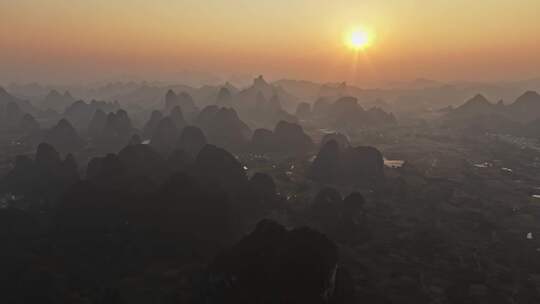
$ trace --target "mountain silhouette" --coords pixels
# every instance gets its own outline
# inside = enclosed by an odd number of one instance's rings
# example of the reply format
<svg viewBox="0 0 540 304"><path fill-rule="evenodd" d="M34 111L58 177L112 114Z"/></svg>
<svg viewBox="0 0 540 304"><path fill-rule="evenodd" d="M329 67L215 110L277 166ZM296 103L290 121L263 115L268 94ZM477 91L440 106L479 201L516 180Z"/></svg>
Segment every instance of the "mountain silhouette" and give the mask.
<svg viewBox="0 0 540 304"><path fill-rule="evenodd" d="M163 118L163 116L162 112L157 110L153 110L149 119L144 126L142 131L145 138L150 138L154 132L159 123Z"/></svg>
<svg viewBox="0 0 540 304"><path fill-rule="evenodd" d="M233 98L231 93L229 89L225 87L221 87L219 91L216 100L215 104L221 107L231 107L234 105L233 102Z"/></svg>
<svg viewBox="0 0 540 304"><path fill-rule="evenodd" d="M42 204L53 204L57 198L63 194L68 188L79 180L79 176L76 162L72 155L68 154L64 160L61 159L60 155L54 147L46 143L42 143L38 145L33 160L26 156L20 156L16 159L14 168L9 172L1 182L2 188L6 189L12 193L26 196L30 199L36 199L41 200Z"/></svg>
<svg viewBox="0 0 540 304"><path fill-rule="evenodd" d="M341 148L335 140L328 140L321 148L311 166L309 176L316 181L327 183L343 183L356 185L362 187L366 187L371 188L380 186L384 179L384 162L381 152L375 148L367 146L349 147Z"/></svg>
<svg viewBox="0 0 540 304"><path fill-rule="evenodd" d="M174 150L175 146L180 135L180 132L176 125L170 117L165 117L160 121L155 129L150 142L151 145L156 151L162 155L167 156Z"/></svg>
<svg viewBox="0 0 540 304"><path fill-rule="evenodd" d="M213 180L228 189L234 190L239 189L246 185L248 180L242 165L232 154L221 148L209 144L204 146L197 156L195 163L195 174L200 177L207 179Z"/></svg>
<svg viewBox="0 0 540 304"><path fill-rule="evenodd" d="M300 125L294 123L290 123L285 121L280 121L276 126L274 130L274 134L276 142L280 143L278 148L281 152L294 155L295 154L303 154L308 152L312 149L314 145L312 139L305 133Z"/></svg>
<svg viewBox="0 0 540 304"><path fill-rule="evenodd" d="M326 236L310 228L297 228L289 231L282 226L270 220L262 220L257 225L254 231L246 236L227 252L217 257L210 267L209 276L216 279L211 281L209 298L222 303L277 302L298 303L302 302L311 303L331 303L331 299L338 296L335 291L341 290L332 278L341 271L337 265L337 247Z"/></svg>
<svg viewBox="0 0 540 304"><path fill-rule="evenodd" d="M72 104L75 100L68 91L65 91L64 94L60 94L58 91L53 89L49 92L39 104L40 108L45 109L43 110L51 109L57 112L62 113L66 108Z"/></svg>
<svg viewBox="0 0 540 304"><path fill-rule="evenodd" d="M183 112L187 120L190 121L195 117L198 110L193 99L191 95L186 92L182 92L177 95L173 90L168 90L165 96L165 112L168 113L175 107L178 105Z"/></svg>
<svg viewBox="0 0 540 304"><path fill-rule="evenodd" d="M517 98L515 102L508 106L509 111L515 120L530 122L536 119L540 118L540 94L534 91L527 91Z"/></svg>
<svg viewBox="0 0 540 304"><path fill-rule="evenodd" d="M116 111L120 109L119 104L115 102L98 101L94 100L88 103L82 100L74 102L70 105L66 107L63 113L63 117L73 122L73 125L79 130L87 130L89 125L97 110L101 110L106 113Z"/></svg>
<svg viewBox="0 0 540 304"><path fill-rule="evenodd" d="M60 151L65 152L70 152L77 151L83 148L86 142L80 137L78 133L75 129L67 119L61 119L57 124L47 131L44 137L44 141L51 145L55 147Z"/></svg>
<svg viewBox="0 0 540 304"><path fill-rule="evenodd" d="M186 126L182 131L176 145L176 148L186 152L192 157L196 157L200 151L207 143L206 138L202 130L197 127L193 126Z"/></svg>
<svg viewBox="0 0 540 304"><path fill-rule="evenodd" d="M238 116L237 112L231 108L219 108L216 106L208 106L202 110L195 121L195 125L199 127L206 136L209 143L225 148L231 151L237 151L245 148L251 135L251 130Z"/></svg>
<svg viewBox="0 0 540 304"><path fill-rule="evenodd" d="M299 119L306 119L310 118L312 114L311 109L311 104L310 104L306 102L303 102L299 103L296 109L295 114Z"/></svg>

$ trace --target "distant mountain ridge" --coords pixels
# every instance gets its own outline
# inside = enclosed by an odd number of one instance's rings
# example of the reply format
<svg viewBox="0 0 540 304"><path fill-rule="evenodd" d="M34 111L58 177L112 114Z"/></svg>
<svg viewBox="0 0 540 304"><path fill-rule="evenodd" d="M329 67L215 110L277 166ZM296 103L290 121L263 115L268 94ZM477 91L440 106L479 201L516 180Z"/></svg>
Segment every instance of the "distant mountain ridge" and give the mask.
<svg viewBox="0 0 540 304"><path fill-rule="evenodd" d="M518 121L529 122L534 120L540 118L540 94L534 91L526 91L512 103L506 106L502 101L496 104L489 101L486 97L481 94L476 95L450 112L448 115L451 118L470 118L481 115L500 115L512 120Z"/></svg>
<svg viewBox="0 0 540 304"><path fill-rule="evenodd" d="M62 112L75 101L75 98L71 95L69 91L65 91L62 95L57 90L53 89L48 93L42 101L38 105L41 109L46 110L51 109L55 111L60 113Z"/></svg>
<svg viewBox="0 0 540 304"><path fill-rule="evenodd" d="M0 107L5 107L9 104L12 103L16 104L23 112L34 114L38 111L26 100L24 100L16 97L7 92L3 87L0 87Z"/></svg>

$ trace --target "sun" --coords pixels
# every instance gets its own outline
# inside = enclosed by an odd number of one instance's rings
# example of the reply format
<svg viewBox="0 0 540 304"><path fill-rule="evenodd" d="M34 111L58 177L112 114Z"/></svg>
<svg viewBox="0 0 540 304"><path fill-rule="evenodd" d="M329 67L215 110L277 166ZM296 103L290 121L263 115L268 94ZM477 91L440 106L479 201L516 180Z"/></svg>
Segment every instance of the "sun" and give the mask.
<svg viewBox="0 0 540 304"><path fill-rule="evenodd" d="M355 50L361 50L366 48L369 47L372 41L372 36L369 31L366 30L361 28L356 28L349 31L349 32L346 36L346 44L351 48Z"/></svg>

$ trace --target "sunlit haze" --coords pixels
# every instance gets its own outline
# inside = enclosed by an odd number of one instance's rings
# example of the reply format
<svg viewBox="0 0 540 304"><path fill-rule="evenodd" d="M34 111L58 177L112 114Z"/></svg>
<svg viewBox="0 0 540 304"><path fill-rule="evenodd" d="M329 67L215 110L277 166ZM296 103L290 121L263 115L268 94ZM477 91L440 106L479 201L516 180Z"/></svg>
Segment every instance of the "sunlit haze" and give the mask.
<svg viewBox="0 0 540 304"><path fill-rule="evenodd" d="M540 0L0 0L0 304L84 303L89 304L229 304L294 303L325 304L381 303L404 304L540 304Z"/></svg>
<svg viewBox="0 0 540 304"><path fill-rule="evenodd" d="M23 0L14 1L2 0L0 4L0 82L21 81L69 82L119 79L176 80L189 71L211 79L225 79L249 75L265 74L270 79L291 78L321 81L343 81L366 86L413 79L420 77L441 80L469 80L488 81L537 77L540 69L540 23L538 19L540 0L431 1L425 0L367 1L281 0L272 1L224 0L205 1L197 0L171 1L119 0L115 1ZM376 32L376 41L366 41L365 32L357 32L349 39L353 46L343 44L343 35L360 25ZM357 48L366 51L355 62Z"/></svg>

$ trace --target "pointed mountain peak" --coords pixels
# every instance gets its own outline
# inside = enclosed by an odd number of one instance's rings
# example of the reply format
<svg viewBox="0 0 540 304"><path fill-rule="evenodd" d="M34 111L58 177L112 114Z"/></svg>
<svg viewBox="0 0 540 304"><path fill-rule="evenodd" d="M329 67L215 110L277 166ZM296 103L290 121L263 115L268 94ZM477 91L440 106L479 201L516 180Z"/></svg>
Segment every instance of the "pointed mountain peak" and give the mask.
<svg viewBox="0 0 540 304"><path fill-rule="evenodd" d="M475 96L470 99L466 101L466 104L472 104L470 103L481 104L489 104L489 101L481 94L476 94Z"/></svg>
<svg viewBox="0 0 540 304"><path fill-rule="evenodd" d="M177 96L181 99L187 100L191 100L193 99L191 95L188 93L184 91L183 91Z"/></svg>
<svg viewBox="0 0 540 304"><path fill-rule="evenodd" d="M66 90L63 95L66 99L67 98L72 99L73 97L69 91L67 90Z"/></svg>
<svg viewBox="0 0 540 304"><path fill-rule="evenodd" d="M535 91L529 90L524 93L519 97L517 98L515 103L523 103L536 102L540 102L540 94L539 94Z"/></svg>
<svg viewBox="0 0 540 304"><path fill-rule="evenodd" d="M230 97L231 93L229 89L225 86L223 87L221 87L218 93L218 97L221 98L226 98Z"/></svg>
<svg viewBox="0 0 540 304"><path fill-rule="evenodd" d="M169 89L166 94L166 99L174 98L176 97L176 93L171 89Z"/></svg>
<svg viewBox="0 0 540 304"><path fill-rule="evenodd" d="M74 129L72 125L68 120L64 118L57 122L56 128L65 129Z"/></svg>
<svg viewBox="0 0 540 304"><path fill-rule="evenodd" d="M53 90L50 90L46 98L56 98L61 97L61 94L55 89L51 89Z"/></svg>
<svg viewBox="0 0 540 304"><path fill-rule="evenodd" d="M37 148L35 156L36 163L44 165L47 164L56 163L60 163L61 159L59 154L55 148L51 145L47 143L40 143Z"/></svg>
<svg viewBox="0 0 540 304"><path fill-rule="evenodd" d="M266 81L263 77L263 75L259 75L258 77L254 79L254 84L252 85L257 86L266 86L269 84Z"/></svg>

